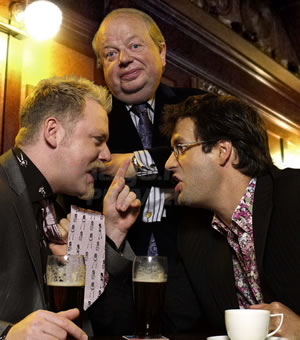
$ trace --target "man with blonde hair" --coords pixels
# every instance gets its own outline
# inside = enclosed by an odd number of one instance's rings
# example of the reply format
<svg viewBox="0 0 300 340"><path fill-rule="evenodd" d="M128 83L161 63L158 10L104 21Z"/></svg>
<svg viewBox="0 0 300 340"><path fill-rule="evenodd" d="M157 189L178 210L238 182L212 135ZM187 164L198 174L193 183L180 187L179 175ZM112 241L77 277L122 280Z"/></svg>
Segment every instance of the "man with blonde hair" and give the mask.
<svg viewBox="0 0 300 340"><path fill-rule="evenodd" d="M0 214L1 218L0 237L0 321L0 338L10 340L35 339L65 339L69 333L74 339L88 339L87 335L71 321L79 316L78 308L56 313L47 311L47 299L45 291L45 275L46 259L51 250L56 253L65 251L64 246L52 244L43 230L42 211L42 203L46 200L54 200L54 195L60 193L77 196L88 199L93 196L94 190L93 172L102 167L104 163L110 160L110 152L106 144L108 137L108 113L111 107L111 97L106 88L96 86L88 80L72 76L61 78L56 77L41 81L25 101L20 113L20 129L16 139L15 147L0 157ZM139 203L134 194L130 193L122 178L128 165L125 163L121 169L107 196L109 203L106 208L106 225L132 223L139 211ZM123 205L119 210L120 200Z"/></svg>

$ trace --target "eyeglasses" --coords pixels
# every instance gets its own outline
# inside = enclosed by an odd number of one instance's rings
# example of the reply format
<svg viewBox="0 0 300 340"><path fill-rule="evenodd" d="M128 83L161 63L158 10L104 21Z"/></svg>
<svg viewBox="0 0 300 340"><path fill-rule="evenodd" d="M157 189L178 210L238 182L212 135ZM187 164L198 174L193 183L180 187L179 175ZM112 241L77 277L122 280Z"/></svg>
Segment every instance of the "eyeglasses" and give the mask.
<svg viewBox="0 0 300 340"><path fill-rule="evenodd" d="M198 145L201 145L205 143L211 142L213 141L194 141L196 142L185 143L174 145L172 149L173 149L173 152L176 159L178 159L180 155L184 154L190 147Z"/></svg>

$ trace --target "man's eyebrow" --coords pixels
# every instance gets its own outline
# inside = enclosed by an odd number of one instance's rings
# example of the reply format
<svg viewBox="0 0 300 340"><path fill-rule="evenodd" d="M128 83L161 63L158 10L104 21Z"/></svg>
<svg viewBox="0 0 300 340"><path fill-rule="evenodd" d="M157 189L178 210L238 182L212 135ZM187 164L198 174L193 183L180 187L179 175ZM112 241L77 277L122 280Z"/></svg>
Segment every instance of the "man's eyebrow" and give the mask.
<svg viewBox="0 0 300 340"><path fill-rule="evenodd" d="M93 135L92 137L96 139L97 141L102 142L106 141L108 140L108 136L104 135Z"/></svg>
<svg viewBox="0 0 300 340"><path fill-rule="evenodd" d="M110 44L106 44L108 45L103 46L103 50L110 49L117 49L117 47Z"/></svg>
<svg viewBox="0 0 300 340"><path fill-rule="evenodd" d="M140 43L144 44L145 42L145 40L141 37L137 35L134 34L134 35L129 36L126 40L125 38L125 43L126 45L131 43L132 41L137 39L139 43Z"/></svg>
<svg viewBox="0 0 300 340"><path fill-rule="evenodd" d="M129 36L124 40L127 42L127 43L134 39L138 38L138 39L142 40L138 35L134 34L133 34Z"/></svg>
<svg viewBox="0 0 300 340"><path fill-rule="evenodd" d="M131 43L130 42L134 39L138 39L142 42L144 42L144 39L143 39L137 35L135 34L128 36L125 40L125 44ZM114 45L114 43L108 42L103 46L103 50L108 49L118 49L119 47L118 45Z"/></svg>
<svg viewBox="0 0 300 340"><path fill-rule="evenodd" d="M178 135L174 137L174 140L172 137L171 141L171 145L175 145L179 143L181 140L182 142L182 137Z"/></svg>

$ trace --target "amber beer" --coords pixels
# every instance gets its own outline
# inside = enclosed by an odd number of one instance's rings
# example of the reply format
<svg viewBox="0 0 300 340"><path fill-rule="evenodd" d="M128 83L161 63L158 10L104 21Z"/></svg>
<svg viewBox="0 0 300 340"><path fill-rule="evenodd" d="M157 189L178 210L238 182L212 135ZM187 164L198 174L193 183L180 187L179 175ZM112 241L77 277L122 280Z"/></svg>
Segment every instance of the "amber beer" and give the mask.
<svg viewBox="0 0 300 340"><path fill-rule="evenodd" d="M134 262L133 273L133 285L135 305L135 336L142 338L156 338L161 336L162 320L162 316L164 304L167 276L167 258L155 256L156 257L137 257Z"/></svg>
<svg viewBox="0 0 300 340"><path fill-rule="evenodd" d="M50 309L55 312L58 312L74 308L78 308L80 311L80 315L78 319L73 321L79 326L82 327L82 319L81 317L83 313L84 289L84 282L80 282L76 283L72 286L57 282L48 282L49 292L49 301Z"/></svg>
<svg viewBox="0 0 300 340"><path fill-rule="evenodd" d="M74 321L78 326L82 327L83 304L84 298L85 272L84 257L78 255L58 256L52 255L48 257L47 266L47 280L49 309L55 312L76 308L80 309L80 317Z"/></svg>

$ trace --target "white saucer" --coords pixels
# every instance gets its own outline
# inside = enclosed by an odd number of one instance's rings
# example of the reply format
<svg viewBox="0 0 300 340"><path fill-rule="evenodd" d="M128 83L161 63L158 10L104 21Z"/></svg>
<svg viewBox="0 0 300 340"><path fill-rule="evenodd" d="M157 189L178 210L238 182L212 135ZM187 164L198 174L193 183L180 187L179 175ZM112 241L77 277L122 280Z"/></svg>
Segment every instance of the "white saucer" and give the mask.
<svg viewBox="0 0 300 340"><path fill-rule="evenodd" d="M222 336L215 336L207 337L207 340L230 340L228 336L224 335L220 335ZM280 337L276 337L272 336L265 339L268 340L289 340L286 338Z"/></svg>

